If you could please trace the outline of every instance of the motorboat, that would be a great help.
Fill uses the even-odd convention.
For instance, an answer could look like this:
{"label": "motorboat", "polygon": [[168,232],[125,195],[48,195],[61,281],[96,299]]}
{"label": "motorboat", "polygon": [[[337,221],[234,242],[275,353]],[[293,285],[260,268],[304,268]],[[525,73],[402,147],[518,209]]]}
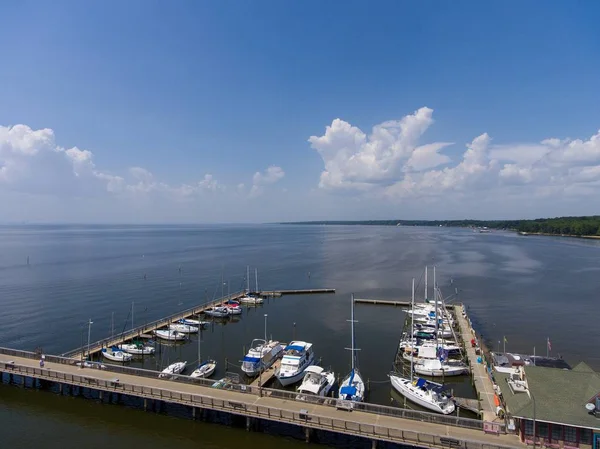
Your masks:
{"label": "motorboat", "polygon": [[226,307],[218,306],[214,307],[212,307],[207,309],[204,311],[205,315],[211,316],[214,317],[221,318],[229,316],[229,313]]}
{"label": "motorboat", "polygon": [[389,377],[393,388],[409,400],[429,410],[446,415],[454,412],[456,407],[452,399],[443,391],[443,387],[439,384],[433,383],[421,378],[413,380],[399,376],[395,373],[390,373]]}
{"label": "motorboat", "polygon": [[197,368],[190,374],[190,377],[195,378],[206,378],[211,376],[214,372],[216,368],[217,362],[213,360],[208,360],[199,364]]}
{"label": "motorboat", "polygon": [[242,309],[239,302],[231,300],[229,300],[225,302],[220,306],[226,308],[227,311],[229,315],[238,315],[242,314]]}
{"label": "motorboat", "polygon": [[187,365],[187,361],[182,361],[184,362],[176,362],[172,364],[171,364],[164,369],[162,371],[160,375],[159,374],[159,378],[170,378],[174,376],[174,375],[181,374],[185,369]]}
{"label": "motorboat", "polygon": [[145,345],[141,342],[137,341],[133,341],[130,343],[125,343],[117,346],[119,349],[130,354],[135,355],[150,355],[155,353],[155,349],[153,346]]}
{"label": "motorboat", "polygon": [[178,341],[185,340],[186,338],[186,334],[177,331],[169,330],[157,330],[153,331],[153,333],[157,338],[165,340],[174,341]]}
{"label": "motorboat", "polygon": [[281,357],[284,351],[284,345],[277,341],[267,341],[264,339],[254,339],[251,344],[248,352],[242,362],[241,369],[246,375],[252,377],[258,375],[261,370],[267,369],[272,366],[275,361]]}
{"label": "motorboat", "polygon": [[302,383],[297,390],[299,394],[296,397],[297,400],[306,400],[309,398],[305,395],[314,395],[324,397],[328,395],[335,382],[335,374],[330,371],[325,371],[322,367],[315,365],[310,365],[305,369]]}
{"label": "motorboat", "polygon": [[185,318],[186,319],[181,319],[176,322],[180,324],[191,326],[202,327],[210,323],[208,322],[210,321],[204,321],[191,319]]}
{"label": "motorboat", "polygon": [[442,377],[457,376],[466,374],[469,372],[468,368],[464,363],[457,361],[454,363],[437,359],[424,358],[417,361],[414,365],[414,371],[418,374],[423,376],[438,377]]}
{"label": "motorboat", "polygon": [[122,350],[116,346],[112,346],[111,348],[102,348],[101,352],[102,356],[112,361],[122,362],[126,362],[131,361],[132,355]]}
{"label": "motorboat", "polygon": [[354,296],[352,293],[351,298],[351,348],[348,349],[351,351],[351,372],[345,377],[340,386],[338,393],[339,399],[356,402],[361,402],[364,400],[365,390],[365,385],[358,368],[357,357],[356,355],[354,325],[355,321],[354,316]]}
{"label": "motorboat", "polygon": [[170,324],[169,324],[168,328],[169,330],[185,334],[196,333],[199,331],[199,327],[189,325],[185,324],[174,323]]}
{"label": "motorboat", "polygon": [[304,371],[314,361],[314,353],[312,347],[312,343],[301,341],[292,341],[284,350],[284,352],[280,366],[275,374],[280,383],[284,386],[290,385],[299,381],[302,379]]}
{"label": "motorboat", "polygon": [[261,304],[265,301],[262,297],[252,294],[247,294],[240,298],[239,297],[239,301],[243,303],[250,304]]}

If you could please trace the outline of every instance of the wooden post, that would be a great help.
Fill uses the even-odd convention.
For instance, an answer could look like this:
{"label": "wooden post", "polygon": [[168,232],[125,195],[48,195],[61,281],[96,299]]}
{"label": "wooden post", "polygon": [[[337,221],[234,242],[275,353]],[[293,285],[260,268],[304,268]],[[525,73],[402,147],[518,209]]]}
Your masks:
{"label": "wooden post", "polygon": [[308,427],[305,427],[305,441],[306,443],[310,443],[311,431],[312,430]]}
{"label": "wooden post", "polygon": [[61,394],[62,396],[63,392],[63,384],[61,383],[59,383],[59,394]]}
{"label": "wooden post", "polygon": [[251,426],[251,418],[252,417],[248,416],[246,418],[246,431],[249,431]]}
{"label": "wooden post", "polygon": [[378,440],[372,440],[372,444],[371,445],[372,449],[376,449],[378,444]]}
{"label": "wooden post", "polygon": [[101,389],[99,392],[99,397],[100,401],[103,401],[103,392]]}
{"label": "wooden post", "polygon": [[192,419],[195,420],[196,420],[196,407],[192,407]]}
{"label": "wooden post", "polygon": [[144,411],[147,411],[148,405],[148,399],[146,398],[145,397],[143,403]]}

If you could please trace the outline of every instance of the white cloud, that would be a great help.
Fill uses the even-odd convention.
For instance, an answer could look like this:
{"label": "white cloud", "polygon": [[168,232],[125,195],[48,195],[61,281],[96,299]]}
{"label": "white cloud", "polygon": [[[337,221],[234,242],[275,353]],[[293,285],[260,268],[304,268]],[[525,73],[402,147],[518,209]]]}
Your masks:
{"label": "white cloud", "polygon": [[433,122],[431,109],[422,108],[398,121],[388,121],[374,127],[370,135],[342,120],[336,119],[326,129],[324,135],[310,137],[309,142],[322,158],[324,165],[319,184],[319,188],[331,190],[354,190],[375,199],[382,198],[406,201],[417,199],[437,197],[446,201],[452,196],[456,198],[478,197],[485,201],[486,195],[501,198],[535,197],[554,195],[576,196],[600,193],[600,131],[587,140],[549,138],[537,143],[494,144],[487,133],[482,134],[469,143],[461,158],[452,166],[450,157],[440,151],[452,144],[436,142],[419,145],[420,138]]}
{"label": "white cloud", "polygon": [[[258,196],[264,192],[264,186],[276,183],[282,179],[285,175],[285,173],[281,167],[272,165],[262,172],[256,172],[253,177],[253,182],[252,186],[250,190],[250,196]],[[238,185],[238,189],[243,188],[243,184]]]}

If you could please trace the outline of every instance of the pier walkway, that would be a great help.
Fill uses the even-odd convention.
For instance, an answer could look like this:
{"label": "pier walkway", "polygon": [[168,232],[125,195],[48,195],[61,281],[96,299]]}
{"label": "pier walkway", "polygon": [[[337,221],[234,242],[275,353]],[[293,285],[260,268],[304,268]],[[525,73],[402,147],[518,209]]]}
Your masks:
{"label": "pier walkway", "polygon": [[496,408],[494,399],[495,393],[492,382],[487,372],[487,368],[485,363],[478,363],[478,356],[475,349],[471,345],[471,340],[476,337],[472,328],[467,319],[463,314],[463,307],[459,305],[455,305],[455,312],[456,318],[459,324],[462,339],[465,345],[467,354],[474,383],[474,386],[480,397],[480,407],[483,420],[489,422],[500,421],[496,414]]}
{"label": "pier walkway", "polygon": [[[21,381],[26,386],[26,378],[30,378],[57,383],[62,394],[64,385],[70,386],[71,392],[81,392],[81,387],[99,391],[101,398],[103,392],[120,394],[143,398],[145,407],[148,399],[179,404],[191,407],[194,418],[197,410],[207,409],[245,416],[249,427],[252,418],[281,422],[299,426],[305,429],[308,439],[311,428],[367,438],[373,441],[373,447],[380,441],[431,448],[496,449],[525,447],[516,436],[503,434],[486,434],[479,428],[454,427],[452,420],[461,421],[455,417],[434,416],[437,423],[425,422],[361,410],[343,411],[320,401],[336,401],[314,397],[319,402],[307,401],[297,401],[276,396],[288,392],[260,389],[258,395],[242,392],[251,387],[244,385],[235,386],[243,391],[234,391],[157,378],[158,373],[153,373],[154,377],[147,377],[112,371],[122,367],[106,365],[106,369],[84,368],[68,364],[66,359],[48,356],[44,367],[40,367],[36,354],[0,348],[0,373],[7,373],[14,382]],[[411,411],[396,409],[399,414]],[[212,383],[205,380],[204,385]]]}

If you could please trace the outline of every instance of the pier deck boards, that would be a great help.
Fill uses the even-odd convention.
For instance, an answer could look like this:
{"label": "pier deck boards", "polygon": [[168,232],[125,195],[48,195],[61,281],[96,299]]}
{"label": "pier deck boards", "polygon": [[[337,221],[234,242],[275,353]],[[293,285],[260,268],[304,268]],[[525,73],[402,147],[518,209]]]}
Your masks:
{"label": "pier deck boards", "polygon": [[278,359],[271,367],[261,373],[256,379],[249,385],[253,387],[258,387],[266,385],[275,377],[275,373],[281,364],[281,359]]}
{"label": "pier deck boards", "polygon": [[460,327],[461,336],[465,344],[475,388],[480,397],[480,407],[484,421],[491,422],[498,419],[496,415],[496,408],[494,400],[495,392],[491,381],[486,371],[486,365],[482,363],[477,363],[477,358],[476,351],[471,345],[471,339],[475,338],[474,332],[466,318],[462,314],[462,306],[455,305],[455,314]]}
{"label": "pier deck boards", "polygon": [[197,408],[204,408],[268,420],[282,422],[310,428],[358,436],[371,439],[431,448],[444,448],[449,444],[476,449],[525,448],[515,435],[489,435],[480,430],[455,427],[449,425],[418,421],[356,410],[350,412],[323,405],[236,392],[154,378],[87,368],[49,362],[41,369],[37,360],[14,356],[0,355],[0,372],[26,376],[76,386],[181,404]]}

